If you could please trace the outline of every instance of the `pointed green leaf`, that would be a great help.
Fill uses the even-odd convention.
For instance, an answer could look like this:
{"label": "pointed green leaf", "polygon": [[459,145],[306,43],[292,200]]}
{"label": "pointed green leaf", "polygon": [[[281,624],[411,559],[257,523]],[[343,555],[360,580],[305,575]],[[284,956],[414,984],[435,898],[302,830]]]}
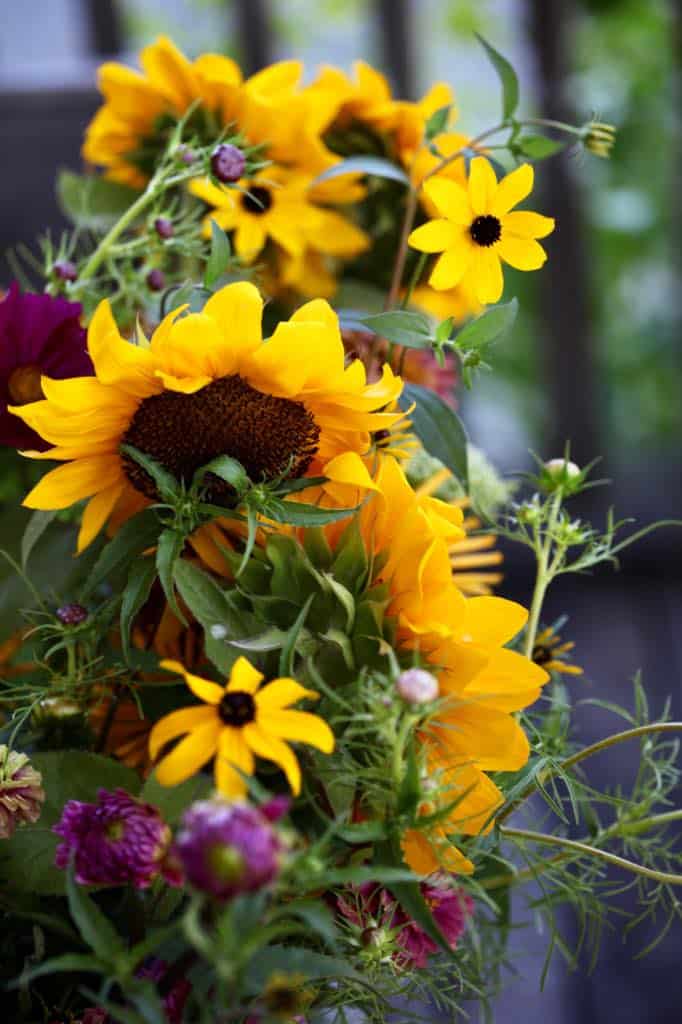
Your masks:
{"label": "pointed green leaf", "polygon": [[73,862],[68,868],[66,888],[70,913],[83,939],[103,962],[113,964],[117,954],[123,952],[123,942],[111,923],[81,885],[76,882]]}
{"label": "pointed green leaf", "polygon": [[175,592],[175,571],[185,544],[185,538],[183,534],[173,529],[166,529],[159,536],[156,555],[156,569],[166,598],[171,609],[180,622],[186,625],[186,620],[177,603]]}
{"label": "pointed green leaf", "polygon": [[523,155],[533,160],[541,160],[552,156],[564,149],[567,144],[563,141],[552,139],[542,135],[526,135],[517,139],[514,145]]}
{"label": "pointed green leaf", "polygon": [[123,654],[126,661],[130,659],[130,630],[135,617],[147,600],[153,583],[156,577],[156,565],[153,556],[135,560],[131,565],[126,586],[122,596],[120,615],[120,629]]}
{"label": "pointed green leaf", "polygon": [[145,509],[123,524],[112,539],[102,550],[89,576],[81,593],[81,600],[85,600],[99,584],[114,572],[130,562],[148,548],[155,546],[161,527],[153,509]]}
{"label": "pointed green leaf", "polygon": [[427,349],[431,347],[433,342],[431,322],[424,314],[409,310],[393,310],[365,317],[359,322],[365,327],[387,340],[403,347],[419,349]]}
{"label": "pointed green leaf", "polygon": [[519,97],[519,87],[517,75],[510,62],[488,43],[480,34],[476,33],[478,39],[484,48],[490,61],[495,69],[501,82],[503,95],[502,99],[503,117],[506,120],[514,114],[518,105]]}
{"label": "pointed green leaf", "polygon": [[139,197],[139,192],[127,186],[116,183],[98,175],[80,175],[68,170],[60,170],[57,179],[57,196],[61,208],[70,220],[79,227],[100,231],[111,227],[120,217]]}
{"label": "pointed green leaf", "polygon": [[34,547],[44,532],[57,515],[59,510],[37,510],[32,513],[26,526],[21,543],[21,560],[22,568],[26,569],[27,562]]}
{"label": "pointed green leaf", "polygon": [[430,141],[440,134],[445,131],[448,125],[452,108],[451,104],[439,108],[430,115],[425,124],[425,137],[427,141]]}
{"label": "pointed green leaf", "polygon": [[452,408],[432,390],[413,384],[405,384],[399,403],[405,411],[414,403],[410,416],[413,428],[428,453],[437,458],[447,466],[466,488],[468,484],[467,436],[460,419]]}
{"label": "pointed green leaf", "polygon": [[265,514],[276,522],[304,527],[317,526],[340,520],[354,514],[360,506],[352,508],[330,509],[304,503],[272,499],[268,502]]}
{"label": "pointed green leaf", "polygon": [[250,481],[245,469],[239,461],[227,455],[223,455],[214,459],[196,471],[193,478],[193,485],[200,485],[207,473],[213,474],[228,483],[240,495],[248,488]]}
{"label": "pointed green leaf", "polygon": [[215,219],[211,219],[211,248],[204,274],[204,284],[205,288],[211,288],[230,265],[232,253],[229,239],[223,228],[219,226]]}
{"label": "pointed green leaf", "polygon": [[279,663],[279,675],[285,677],[293,676],[293,661],[297,643],[304,625],[315,595],[311,594],[307,599],[291,628],[287,633],[285,642],[282,646]]}
{"label": "pointed green leaf", "polygon": [[61,973],[81,973],[85,972],[100,973],[103,966],[95,956],[86,954],[67,953],[50,959],[22,973],[21,983],[34,980],[42,976]]}
{"label": "pointed green leaf", "polygon": [[311,187],[324,181],[346,174],[352,173],[356,174],[360,173],[376,177],[397,181],[410,187],[410,179],[402,168],[385,159],[369,155],[361,156],[352,156],[341,161],[323,172],[311,183]]}
{"label": "pointed green leaf", "polygon": [[454,338],[453,344],[461,354],[474,350],[480,351],[495,341],[501,340],[511,329],[516,319],[518,311],[518,302],[517,298],[512,298],[509,302],[490,307],[482,314],[465,325]]}
{"label": "pointed green leaf", "polygon": [[119,451],[134,460],[153,480],[161,498],[171,501],[175,499],[179,492],[180,486],[176,478],[157,461],[147,454],[130,445],[122,444]]}

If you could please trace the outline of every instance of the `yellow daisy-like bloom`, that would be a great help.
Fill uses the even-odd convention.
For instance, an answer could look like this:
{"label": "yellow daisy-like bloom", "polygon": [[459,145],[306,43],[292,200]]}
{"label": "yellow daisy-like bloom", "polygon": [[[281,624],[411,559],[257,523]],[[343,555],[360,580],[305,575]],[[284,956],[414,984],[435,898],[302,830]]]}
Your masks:
{"label": "yellow daisy-like bloom", "polygon": [[560,637],[552,627],[547,627],[537,634],[532,653],[533,661],[549,672],[576,676],[584,674],[582,668],[569,662],[565,657],[576,647],[573,641],[562,642]]}
{"label": "yellow daisy-like bloom", "polygon": [[[463,528],[466,534],[465,539],[452,541],[449,545],[449,553],[455,584],[466,596],[484,596],[492,594],[493,588],[502,582],[503,574],[490,568],[499,565],[503,562],[502,552],[493,550],[497,540],[494,534],[476,534],[482,525],[479,518],[469,513],[464,513]],[[416,495],[433,495],[453,474],[444,466],[416,488]],[[468,498],[459,498],[450,502],[454,507],[466,510],[469,504]]]}
{"label": "yellow daisy-like bloom", "polygon": [[[255,286],[242,282],[225,286],[210,298],[202,313],[183,315],[186,306],[169,313],[148,342],[134,345],[121,338],[107,301],[99,305],[88,330],[88,348],[95,370],[95,377],[41,381],[46,399],[17,408],[16,412],[55,448],[28,455],[66,463],[46,474],[23,502],[34,509],[61,509],[88,498],[77,543],[79,552],[89,544],[111,516],[115,526],[158,496],[152,478],[119,448],[128,444],[159,462],[177,478],[189,482],[197,469],[223,453],[240,460],[253,482],[283,475],[326,477],[322,495],[328,503],[345,505],[344,497],[374,487],[362,457],[369,451],[371,433],[392,427],[402,414],[379,411],[398,397],[403,382],[386,366],[379,381],[367,385],[364,367],[358,360],[347,366],[336,314],[323,299],[305,304],[264,343],[261,332],[262,300]],[[299,492],[300,500],[320,499],[319,489]],[[221,485],[217,484],[211,500],[221,501]]]}
{"label": "yellow daisy-like bloom", "polygon": [[483,304],[494,303],[500,299],[504,285],[501,260],[517,269],[527,271],[538,269],[546,260],[546,253],[537,240],[550,234],[554,228],[554,220],[536,213],[511,209],[532,191],[534,176],[533,167],[525,163],[498,182],[489,161],[484,157],[475,157],[471,162],[467,189],[455,181],[436,175],[424,182],[423,191],[436,207],[441,216],[416,228],[409,237],[409,244],[420,252],[441,253],[430,275],[429,282],[436,290],[448,290],[465,281],[471,286],[478,301]]}
{"label": "yellow daisy-like bloom", "polygon": [[215,787],[226,797],[237,798],[247,795],[247,787],[243,775],[252,776],[255,771],[255,755],[275,763],[282,769],[294,794],[299,795],[301,787],[301,773],[298,761],[287,741],[303,742],[329,754],[334,750],[334,735],[325,721],[314,714],[291,709],[291,705],[305,698],[315,700],[320,696],[288,677],[276,679],[261,687],[264,676],[244,657],[239,657],[232,668],[229,681],[224,687],[190,673],[179,663],[171,660],[162,661],[162,667],[182,675],[191,691],[203,702],[202,706],[187,707],[170,713],[155,724],[149,738],[150,755],[154,761],[168,742],[184,736],[171,751],[161,758],[156,768],[156,777],[163,786],[174,786],[193,776],[214,756]]}
{"label": "yellow daisy-like bloom", "polygon": [[240,181],[236,190],[217,187],[207,179],[198,179],[190,183],[189,190],[214,208],[205,218],[203,228],[205,236],[210,237],[212,219],[227,231],[234,231],[234,247],[243,263],[253,263],[270,239],[293,258],[302,259],[307,249],[311,248],[321,253],[347,257],[356,255],[369,247],[371,241],[364,232],[337,212],[311,202],[309,188],[311,180],[309,176],[281,167],[273,166],[265,169],[248,181]]}

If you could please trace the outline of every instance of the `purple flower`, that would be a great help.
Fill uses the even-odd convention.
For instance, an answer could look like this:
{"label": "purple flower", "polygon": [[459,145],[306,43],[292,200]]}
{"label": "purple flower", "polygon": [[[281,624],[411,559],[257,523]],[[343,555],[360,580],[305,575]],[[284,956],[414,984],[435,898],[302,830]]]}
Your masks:
{"label": "purple flower", "polygon": [[[428,965],[428,957],[440,949],[418,923],[409,917],[387,890],[373,883],[367,883],[349,892],[348,897],[338,897],[337,905],[342,915],[358,927],[363,946],[386,941],[392,948],[391,956],[396,966],[406,969],[425,969]],[[436,883],[443,881],[437,877],[430,883],[421,883],[421,891],[441,932],[453,949],[464,932],[467,919],[473,914],[473,900],[463,889]]]}
{"label": "purple flower", "polygon": [[21,293],[18,284],[14,282],[4,300],[0,301],[0,444],[11,447],[45,450],[50,445],[19,418],[8,411],[8,406],[19,406],[42,399],[41,375],[58,379],[92,375],[94,371],[86,346],[86,333],[80,322],[81,305],[43,294]]}
{"label": "purple flower", "polygon": [[74,800],[68,801],[64,808],[61,819],[52,829],[64,839],[56,850],[55,866],[65,869],[73,855],[75,863],[76,880],[81,884],[121,885],[130,883],[136,888],[147,888],[160,873],[172,884],[178,884],[177,874],[167,857],[170,840],[170,830],[153,806],[139,801],[120,788],[112,793],[100,788],[97,803],[86,803]]}
{"label": "purple flower", "polygon": [[197,802],[188,809],[183,818],[182,827],[177,836],[174,850],[183,866],[187,880],[197,889],[222,899],[229,899],[241,892],[256,890],[270,883],[277,877],[284,850],[284,844],[267,815],[274,812],[280,817],[284,806],[268,804],[261,810],[244,803],[232,803],[219,798]]}
{"label": "purple flower", "polygon": [[10,750],[4,745],[0,745],[0,839],[10,838],[18,825],[25,822],[34,823],[39,818],[45,797],[45,793],[42,787],[42,775],[32,767],[26,754]]}

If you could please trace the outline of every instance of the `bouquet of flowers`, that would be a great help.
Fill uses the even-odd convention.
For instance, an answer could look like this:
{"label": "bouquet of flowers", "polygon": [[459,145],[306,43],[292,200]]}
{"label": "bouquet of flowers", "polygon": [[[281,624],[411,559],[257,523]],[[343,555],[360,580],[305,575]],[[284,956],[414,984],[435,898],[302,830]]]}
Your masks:
{"label": "bouquet of flowers", "polygon": [[[62,173],[57,190],[74,229],[17,254],[17,276],[0,303],[4,498],[32,509],[2,556],[17,578],[6,588],[0,698],[0,849],[3,976],[11,1021],[59,1024],[415,1020],[493,998],[509,955],[510,890],[531,879],[543,883],[533,909],[551,924],[551,945],[571,955],[552,921],[557,905],[573,904],[589,941],[622,886],[636,885],[642,917],[671,922],[680,915],[681,853],[675,842],[676,722],[650,720],[640,683],[624,729],[585,749],[576,745],[570,726],[578,668],[542,607],[554,578],[607,562],[636,538],[611,517],[603,531],[570,515],[570,500],[596,482],[564,452],[512,487],[469,442],[456,411],[455,386],[472,387],[515,320],[516,299],[501,302],[506,276],[540,269],[553,219],[520,207],[534,189],[534,166],[570,144],[607,157],[615,130],[598,122],[578,126],[519,117],[517,76],[505,57],[481,41],[502,82],[501,120],[472,139],[457,132],[454,96],[440,83],[417,103],[394,98],[382,74],[360,63],[351,76],[327,66],[306,86],[297,62],[281,62],[245,80],[235,62],[212,53],[190,61],[165,37],[140,54],[141,72],[110,62],[99,71],[104,103],[87,129],[83,150],[87,174]],[[590,756],[612,745],[639,740],[639,769],[630,790],[595,791],[582,767]],[[497,535],[530,548],[536,562],[529,612],[503,595]]]}

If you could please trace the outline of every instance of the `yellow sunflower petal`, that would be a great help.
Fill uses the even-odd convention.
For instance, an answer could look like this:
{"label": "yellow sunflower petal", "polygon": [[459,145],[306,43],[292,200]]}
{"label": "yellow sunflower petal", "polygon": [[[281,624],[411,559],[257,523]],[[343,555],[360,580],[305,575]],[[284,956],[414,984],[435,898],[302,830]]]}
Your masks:
{"label": "yellow sunflower petal", "polygon": [[415,829],[406,831],[400,843],[405,861],[411,869],[417,874],[425,876],[440,871],[445,870],[455,874],[471,874],[474,870],[474,864],[460,852],[457,847],[446,841],[439,843],[431,843],[424,832]]}
{"label": "yellow sunflower petal", "polygon": [[494,171],[488,160],[484,157],[476,157],[471,161],[468,187],[470,204],[473,211],[476,215],[488,214],[493,205],[498,185]]}
{"label": "yellow sunflower petal", "polygon": [[226,376],[237,371],[242,355],[256,350],[262,342],[261,326],[263,306],[263,301],[256,287],[248,282],[237,282],[223,287],[208,300],[203,311],[206,316],[213,318],[223,335],[223,345],[220,356],[222,370],[220,374]]}
{"label": "yellow sunflower petal", "polygon": [[88,330],[88,349],[94,365],[97,377],[102,384],[117,386],[135,397],[144,398],[160,390],[160,386],[154,377],[155,361],[152,352],[125,341],[120,335],[112,314],[108,300],[104,300],[98,305]]}
{"label": "yellow sunflower petal", "polygon": [[416,250],[427,253],[439,253],[445,251],[455,244],[458,234],[457,228],[448,219],[442,218],[427,222],[410,233],[407,243]]}
{"label": "yellow sunflower petal", "polygon": [[283,741],[267,733],[259,727],[257,723],[250,723],[242,729],[244,739],[255,754],[273,762],[281,768],[287,779],[294,795],[299,795],[301,787],[301,773],[297,758],[289,746]]}
{"label": "yellow sunflower petal", "polygon": [[474,699],[478,703],[508,712],[521,710],[534,702],[541,692],[541,688],[549,679],[548,672],[524,656],[505,647],[494,650],[484,667],[472,678],[463,691],[464,698]]}
{"label": "yellow sunflower petal", "polygon": [[327,301],[323,299],[314,299],[301,306],[294,312],[290,318],[291,323],[323,323],[327,329],[335,334],[339,332],[339,327],[338,316]]}
{"label": "yellow sunflower petal", "polygon": [[156,778],[162,786],[171,786],[179,784],[199,772],[215,753],[222,723],[213,714],[213,720],[196,726],[160,761],[156,768]]}
{"label": "yellow sunflower petal", "polygon": [[518,603],[496,596],[469,598],[466,602],[466,615],[462,639],[485,646],[499,647],[509,642],[524,626],[528,618],[528,611]]}
{"label": "yellow sunflower petal", "polygon": [[57,467],[46,474],[24,499],[23,505],[29,508],[48,510],[67,508],[83,498],[88,498],[112,486],[123,479],[119,455],[100,455],[89,458],[85,458]]}
{"label": "yellow sunflower petal", "polygon": [[438,714],[437,734],[440,740],[461,759],[471,760],[483,771],[516,771],[527,762],[529,754],[529,744],[525,733],[513,716],[493,708],[472,703],[455,702],[451,707],[446,704]]}
{"label": "yellow sunflower petal", "polygon": [[538,269],[546,262],[547,254],[541,245],[533,239],[516,237],[503,234],[496,246],[496,250],[504,261],[516,269],[524,271],[530,271]]}
{"label": "yellow sunflower petal", "polygon": [[251,694],[255,694],[263,678],[263,674],[256,669],[245,656],[240,656],[235,662],[231,670],[230,678],[227,688],[227,692],[240,691],[244,691]]}
{"label": "yellow sunflower petal", "polygon": [[458,285],[471,265],[474,255],[474,245],[462,235],[457,243],[446,251],[438,258],[429,278],[430,285],[437,290],[447,290]]}
{"label": "yellow sunflower petal", "polygon": [[319,694],[315,691],[309,690],[291,678],[283,677],[272,681],[262,688],[256,696],[256,703],[259,710],[269,714],[284,709],[289,705],[303,699],[319,699]]}
{"label": "yellow sunflower petal", "polygon": [[150,733],[149,740],[150,757],[154,760],[165,744],[183,734],[210,723],[218,721],[215,711],[210,707],[189,707],[177,710],[160,719],[153,727]]}
{"label": "yellow sunflower petal", "polygon": [[423,188],[426,195],[434,204],[440,214],[455,224],[468,227],[474,218],[467,191],[458,183],[443,177],[434,176],[425,181]]}
{"label": "yellow sunflower petal", "polygon": [[90,499],[83,513],[77,544],[77,554],[81,553],[92,541],[98,534],[108,519],[122,492],[125,485],[123,481],[119,481],[100,492]]}
{"label": "yellow sunflower petal", "polygon": [[199,699],[210,705],[218,705],[225,693],[225,688],[215,683],[192,674],[178,661],[171,659],[164,659],[159,666],[163,668],[182,676],[190,689]]}
{"label": "yellow sunflower petal", "polygon": [[236,253],[244,262],[249,263],[254,261],[266,243],[267,233],[265,227],[255,218],[242,217],[236,226],[234,242]]}
{"label": "yellow sunflower petal", "polygon": [[493,203],[489,211],[493,216],[501,217],[508,213],[513,207],[527,197],[532,190],[534,181],[534,171],[531,164],[523,164],[507,175],[499,182]]}
{"label": "yellow sunflower petal", "polygon": [[505,215],[502,220],[503,230],[503,237],[510,233],[521,238],[543,238],[550,234],[555,228],[555,220],[537,213],[526,211],[514,211]]}
{"label": "yellow sunflower petal", "polygon": [[236,728],[225,727],[220,734],[214,768],[216,787],[220,793],[230,798],[238,798],[244,796],[247,791],[247,786],[239,771],[249,776],[254,774],[255,766],[252,752],[243,738],[241,730]]}
{"label": "yellow sunflower petal", "polygon": [[259,708],[257,719],[258,725],[267,733],[284,740],[303,742],[316,748],[329,755],[334,750],[335,742],[334,734],[326,722],[319,716],[306,712],[292,710],[270,711],[263,711]]}

